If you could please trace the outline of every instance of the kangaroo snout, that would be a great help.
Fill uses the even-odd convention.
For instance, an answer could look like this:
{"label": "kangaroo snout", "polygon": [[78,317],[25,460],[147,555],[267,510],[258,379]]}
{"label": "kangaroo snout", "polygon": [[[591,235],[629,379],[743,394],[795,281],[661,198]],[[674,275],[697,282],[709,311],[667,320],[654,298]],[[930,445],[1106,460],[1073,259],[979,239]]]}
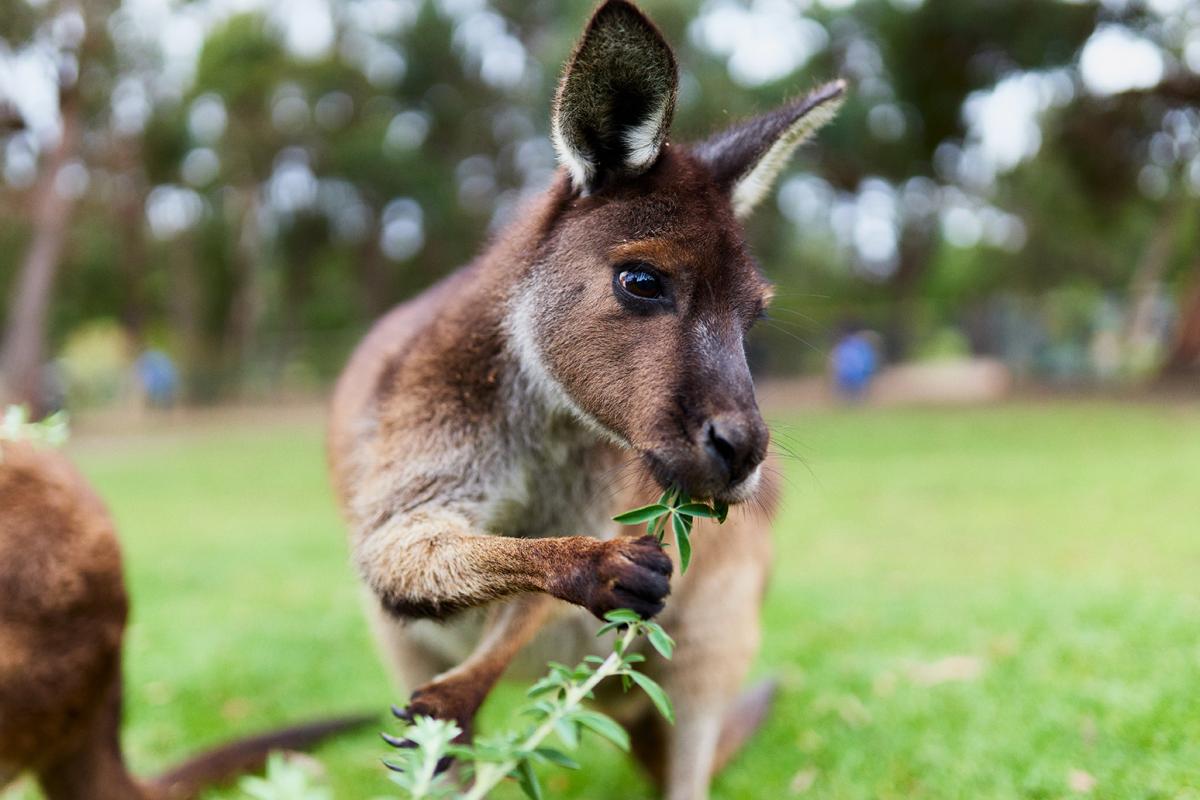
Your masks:
{"label": "kangaroo snout", "polygon": [[764,460],[768,438],[768,431],[762,420],[756,415],[721,414],[710,418],[703,427],[701,445],[708,455],[714,469],[723,475],[729,488],[735,488],[745,481]]}
{"label": "kangaroo snout", "polygon": [[642,452],[657,482],[664,487],[677,487],[696,499],[713,499],[732,504],[747,501],[758,486],[759,467],[766,457],[770,431],[755,409],[747,411],[723,411],[697,421],[688,433],[655,449]]}

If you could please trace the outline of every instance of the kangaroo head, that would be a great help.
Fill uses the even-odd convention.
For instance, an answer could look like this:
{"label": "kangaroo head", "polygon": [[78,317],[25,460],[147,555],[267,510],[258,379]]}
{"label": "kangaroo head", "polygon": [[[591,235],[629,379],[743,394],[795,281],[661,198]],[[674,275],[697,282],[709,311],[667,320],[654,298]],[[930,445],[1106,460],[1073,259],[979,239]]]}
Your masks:
{"label": "kangaroo head", "polygon": [[653,24],[626,0],[608,0],[597,9],[567,66],[559,87],[553,115],[553,140],[565,172],[555,190],[563,198],[526,273],[515,288],[511,319],[521,361],[579,416],[642,456],[661,485],[679,487],[692,495],[737,503],[753,494],[770,435],[758,409],[744,350],[744,338],[771,298],[771,288],[748,251],[741,222],[766,195],[794,150],[835,114],[845,88],[841,81],[821,87],[807,96],[735,126],[697,145],[681,146],[667,142],[678,87],[675,57]]}

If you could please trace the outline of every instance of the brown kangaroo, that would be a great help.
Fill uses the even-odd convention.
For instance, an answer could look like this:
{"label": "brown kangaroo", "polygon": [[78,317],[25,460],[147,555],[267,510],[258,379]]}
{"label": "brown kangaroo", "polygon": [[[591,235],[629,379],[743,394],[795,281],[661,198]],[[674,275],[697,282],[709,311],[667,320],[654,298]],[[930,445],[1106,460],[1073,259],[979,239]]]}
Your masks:
{"label": "brown kangaroo", "polygon": [[0,441],[0,789],[25,770],[35,774],[48,800],[173,800],[192,797],[204,786],[257,767],[271,750],[305,748],[336,732],[364,724],[372,718],[347,718],[303,725],[235,742],[203,754],[155,779],[141,783],[126,769],[119,741],[121,710],[121,647],[128,610],[118,539],[104,504],[63,455],[27,444]]}
{"label": "brown kangaroo", "polygon": [[674,55],[655,27],[629,1],[608,0],[596,10],[560,81],[552,121],[553,140],[563,166],[551,186],[474,262],[383,317],[358,348],[336,387],[332,405],[330,462],[379,640],[412,693],[408,712],[456,720],[466,731],[491,687],[514,659],[533,673],[543,671],[546,657],[570,661],[606,644],[593,639],[594,616],[622,606],[660,619],[679,642],[674,661],[650,660],[647,666],[675,700],[678,722],[667,730],[640,701],[624,697],[609,709],[630,727],[639,757],[671,799],[706,797],[710,778],[761,721],[771,700],[769,689],[737,695],[759,644],[759,611],[771,556],[766,515],[737,514],[724,526],[698,525],[694,566],[670,586],[673,563],[653,539],[611,523],[612,514],[650,500],[660,487],[679,487],[694,497],[737,503],[773,494],[762,470],[769,434],[757,407],[742,340],[771,297],[771,288],[747,251],[741,222],[764,197],[794,150],[833,117],[845,90],[840,81],[689,147],[667,142],[678,82]]}

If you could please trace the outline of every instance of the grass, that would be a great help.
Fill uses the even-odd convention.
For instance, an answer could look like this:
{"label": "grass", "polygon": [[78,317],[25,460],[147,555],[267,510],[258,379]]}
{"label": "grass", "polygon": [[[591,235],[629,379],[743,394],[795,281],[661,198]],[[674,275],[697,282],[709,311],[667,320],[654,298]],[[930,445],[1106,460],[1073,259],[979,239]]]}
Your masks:
{"label": "grass", "polygon": [[[813,412],[789,416],[776,427],[778,439],[803,459],[786,459],[786,499],[775,529],[776,569],[766,608],[766,637],[758,672],[780,676],[785,690],[769,726],[713,788],[716,798],[816,797],[821,798],[1059,798],[1094,783],[1093,798],[1200,798],[1200,408],[1057,403],[980,410]],[[123,536],[134,605],[126,659],[128,709],[125,742],[136,770],[149,774],[210,743],[292,719],[356,709],[383,709],[401,696],[390,687],[366,632],[339,522],[327,486],[316,425],[288,421],[108,444],[80,439],[75,454],[114,510]],[[649,798],[650,789],[625,758],[600,743],[586,752],[581,773],[553,773],[547,782],[553,797]],[[319,750],[339,798],[372,798],[389,791],[378,760],[387,749],[367,730]],[[484,725],[501,722],[518,689],[509,686],[486,707]]]}

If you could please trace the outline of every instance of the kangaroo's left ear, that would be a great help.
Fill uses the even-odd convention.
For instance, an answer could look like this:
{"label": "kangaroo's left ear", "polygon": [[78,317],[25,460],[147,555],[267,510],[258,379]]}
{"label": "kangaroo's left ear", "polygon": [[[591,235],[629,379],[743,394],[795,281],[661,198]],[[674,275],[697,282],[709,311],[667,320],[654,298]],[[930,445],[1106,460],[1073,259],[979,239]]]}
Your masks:
{"label": "kangaroo's left ear", "polygon": [[842,79],[821,86],[803,97],[774,110],[728,128],[692,148],[693,154],[710,169],[718,183],[728,190],[736,216],[744,220],[769,192],[795,150],[834,118],[844,99],[846,84]]}
{"label": "kangaroo's left ear", "polygon": [[568,168],[574,187],[586,195],[612,179],[639,175],[649,169],[659,157],[669,129],[675,105],[678,80],[675,56],[653,24],[634,6],[625,0],[607,0],[594,13],[564,72],[557,91],[552,122],[552,137],[559,159]]}

